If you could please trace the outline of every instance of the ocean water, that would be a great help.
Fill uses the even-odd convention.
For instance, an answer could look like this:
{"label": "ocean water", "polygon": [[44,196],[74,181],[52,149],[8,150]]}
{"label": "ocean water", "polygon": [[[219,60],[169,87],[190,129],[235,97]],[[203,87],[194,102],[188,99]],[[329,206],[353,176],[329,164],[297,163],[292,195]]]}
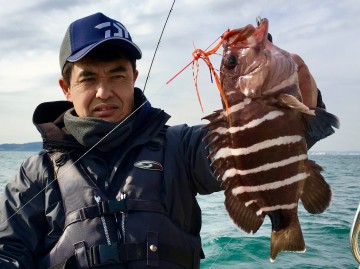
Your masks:
{"label": "ocean water", "polygon": [[[269,259],[271,224],[267,217],[256,234],[247,234],[234,225],[227,214],[223,204],[224,197],[222,192],[204,196],[198,196],[198,200],[202,209],[203,217],[203,226],[201,234],[206,259],[201,262],[201,269],[219,268],[224,269],[268,268],[272,269],[283,268],[305,269],[316,268],[358,268],[358,264],[352,256],[349,244],[349,235],[351,227],[360,199],[359,177],[360,173],[360,152],[312,152],[309,157],[324,168],[323,174],[327,182],[331,185],[333,194],[331,205],[324,213],[317,215],[311,215],[299,204],[299,218],[307,249],[305,253],[284,252],[279,254],[275,262],[271,263]],[[0,151],[0,193],[2,193],[6,182],[12,178],[23,160],[34,153],[32,152],[12,152]]]}

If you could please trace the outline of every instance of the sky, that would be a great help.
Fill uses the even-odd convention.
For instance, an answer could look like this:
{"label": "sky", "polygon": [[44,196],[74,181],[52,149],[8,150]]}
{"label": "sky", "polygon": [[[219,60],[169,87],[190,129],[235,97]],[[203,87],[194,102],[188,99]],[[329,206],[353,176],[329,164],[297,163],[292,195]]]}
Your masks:
{"label": "sky", "polygon": [[[360,151],[360,108],[358,103],[360,96],[360,2],[356,0],[293,1],[285,0],[209,0],[205,1],[183,0],[176,0],[160,42],[159,38],[172,4],[173,0],[106,0],[101,1],[89,0],[65,0],[59,1],[37,0],[28,1],[18,0],[7,1],[0,0],[3,7],[0,11],[0,96],[1,100],[0,113],[0,143],[23,143],[41,141],[41,137],[32,123],[33,112],[39,103],[65,99],[58,83],[60,72],[58,60],[59,48],[68,25],[76,19],[100,12],[123,23],[130,33],[134,42],[142,49],[143,57],[137,64],[140,75],[135,85],[143,89],[147,78],[145,93],[152,105],[163,109],[172,116],[169,125],[186,123],[191,125],[208,123],[201,118],[222,107],[216,85],[211,82],[208,67],[200,61],[199,80],[199,89],[204,111],[200,107],[195,90],[191,65],[170,83],[165,83],[191,61],[194,48],[205,49],[226,30],[244,27],[248,24],[255,25],[257,16],[269,19],[269,31],[273,37],[273,41],[278,47],[301,56],[308,66],[321,92],[328,111],[339,117],[341,126],[332,136],[318,142],[311,150],[316,151]],[[216,55],[211,58],[215,67],[219,68],[221,56]],[[150,73],[149,70],[157,44],[159,44]]]}

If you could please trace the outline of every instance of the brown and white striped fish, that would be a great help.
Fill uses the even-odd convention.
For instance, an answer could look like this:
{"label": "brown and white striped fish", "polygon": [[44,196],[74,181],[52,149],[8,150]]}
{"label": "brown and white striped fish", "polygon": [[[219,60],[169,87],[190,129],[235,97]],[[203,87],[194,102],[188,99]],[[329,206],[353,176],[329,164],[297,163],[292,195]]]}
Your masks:
{"label": "brown and white striped fish", "polygon": [[333,127],[339,128],[338,118],[320,108],[309,108],[303,104],[298,82],[296,63],[292,59],[289,53],[275,46],[267,40],[268,28],[268,19],[263,19],[256,28],[252,25],[229,31],[223,36],[222,43],[224,49],[220,72],[220,82],[222,90],[223,108],[206,117],[210,122],[206,127],[210,131],[206,138],[209,142],[210,156],[215,172],[225,190],[225,206],[232,220],[243,230],[249,233],[255,233],[261,226],[266,215],[270,217],[272,225],[270,260],[274,261],[280,251],[305,251],[305,245],[297,214],[299,198],[307,211],[314,214],[321,213],[328,207],[331,199],[331,190],[321,174],[322,168],[314,162],[308,159],[308,148],[307,141],[317,141],[326,137],[334,132]]}

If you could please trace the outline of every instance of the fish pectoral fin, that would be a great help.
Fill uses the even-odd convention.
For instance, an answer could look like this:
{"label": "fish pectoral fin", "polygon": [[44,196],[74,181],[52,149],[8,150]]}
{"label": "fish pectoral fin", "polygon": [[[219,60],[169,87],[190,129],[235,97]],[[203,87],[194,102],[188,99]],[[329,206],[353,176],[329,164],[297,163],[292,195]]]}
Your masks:
{"label": "fish pectoral fin", "polygon": [[294,96],[289,94],[280,94],[277,98],[278,102],[283,106],[298,110],[299,112],[311,115],[315,115],[315,114],[314,110],[310,109],[309,107],[304,104]]}
{"label": "fish pectoral fin", "polygon": [[289,225],[281,229],[277,230],[273,229],[271,237],[270,258],[270,262],[274,262],[278,254],[283,251],[300,252],[306,252],[305,244],[297,214],[293,214]]}
{"label": "fish pectoral fin", "polygon": [[255,210],[256,204],[254,203],[247,206],[246,207],[246,203],[249,199],[247,195],[245,194],[234,196],[232,193],[232,188],[227,188],[225,191],[225,206],[229,214],[234,223],[244,231],[248,233],[256,233],[262,224],[264,220],[263,215],[257,215]]}
{"label": "fish pectoral fin", "polygon": [[312,116],[303,114],[303,121],[305,128],[305,136],[307,143],[309,149],[318,141],[325,138],[330,135],[334,133],[334,128],[339,128],[340,126],[339,119],[334,115],[321,108],[313,108],[313,111],[315,111],[315,116]]}
{"label": "fish pectoral fin", "polygon": [[316,107],[308,107],[300,101],[293,95],[282,93],[277,98],[278,103],[282,106],[297,110],[302,113],[303,122],[305,127],[305,137],[307,142],[308,150],[318,141],[325,138],[330,135],[334,133],[334,128],[339,128],[340,126],[339,119],[334,115],[328,112],[324,109]]}
{"label": "fish pectoral fin", "polygon": [[313,161],[307,159],[307,165],[309,168],[308,172],[310,173],[309,177],[305,179],[304,189],[300,197],[304,207],[309,213],[314,214],[318,214],[323,212],[329,206],[331,199],[332,194],[331,189],[328,183],[326,182],[321,174],[322,168]]}

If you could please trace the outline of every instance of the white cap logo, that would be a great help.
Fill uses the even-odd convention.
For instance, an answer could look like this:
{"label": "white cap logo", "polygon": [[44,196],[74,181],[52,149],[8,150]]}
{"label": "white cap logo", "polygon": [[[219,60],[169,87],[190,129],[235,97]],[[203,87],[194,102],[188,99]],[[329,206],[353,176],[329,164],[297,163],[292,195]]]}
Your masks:
{"label": "white cap logo", "polygon": [[113,31],[110,29],[105,30],[105,38],[111,37],[112,36],[116,37],[120,37],[124,38],[129,39],[129,34],[125,27],[119,23],[105,22],[100,24],[99,24],[94,28],[100,29],[107,28],[111,27],[111,25],[115,27],[116,29],[117,30],[113,29]]}

